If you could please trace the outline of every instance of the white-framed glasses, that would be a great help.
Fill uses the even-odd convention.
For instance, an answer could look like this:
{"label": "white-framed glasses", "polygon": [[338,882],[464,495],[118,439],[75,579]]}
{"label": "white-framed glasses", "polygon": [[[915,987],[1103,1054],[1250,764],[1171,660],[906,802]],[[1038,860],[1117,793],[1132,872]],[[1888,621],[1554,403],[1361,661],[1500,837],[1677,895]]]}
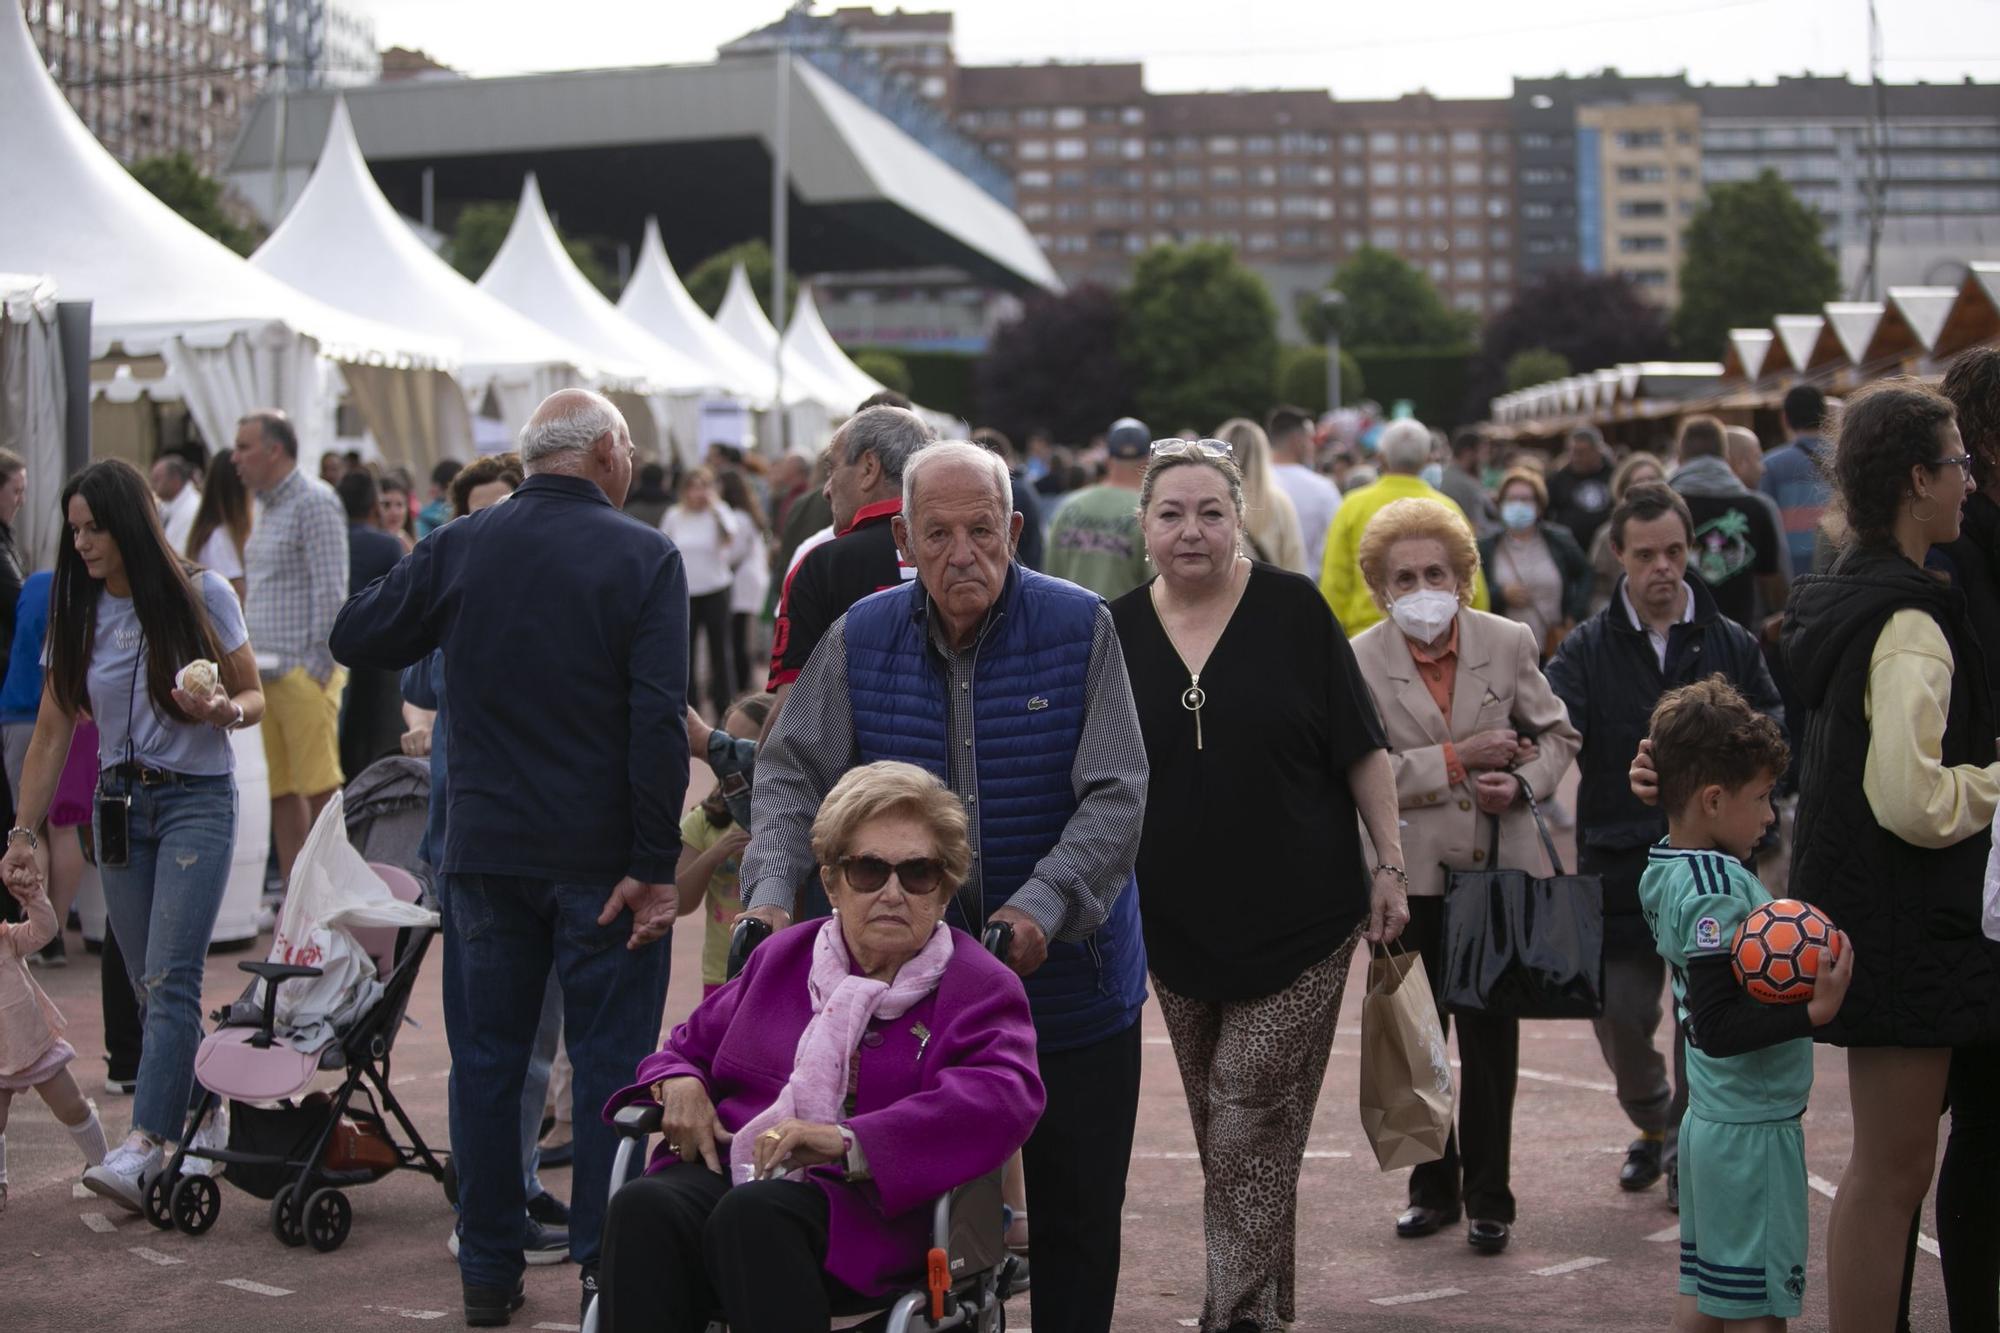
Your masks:
{"label": "white-framed glasses", "polygon": [[1177,457],[1191,455],[1214,459],[1228,459],[1233,461],[1233,446],[1225,441],[1206,438],[1192,441],[1178,438],[1153,441],[1150,446],[1151,455],[1156,458]]}

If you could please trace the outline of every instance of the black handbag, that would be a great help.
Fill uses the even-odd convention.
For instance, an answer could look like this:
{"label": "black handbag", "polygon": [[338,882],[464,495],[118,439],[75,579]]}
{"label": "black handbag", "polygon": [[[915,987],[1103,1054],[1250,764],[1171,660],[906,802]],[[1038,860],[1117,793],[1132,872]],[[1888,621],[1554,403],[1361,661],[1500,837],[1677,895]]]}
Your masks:
{"label": "black handbag", "polygon": [[1532,789],[1520,783],[1554,873],[1546,878],[1498,867],[1500,820],[1493,816],[1486,870],[1447,870],[1440,1003],[1451,1010],[1517,1018],[1595,1018],[1603,1013],[1604,922],[1601,877],[1566,873]]}

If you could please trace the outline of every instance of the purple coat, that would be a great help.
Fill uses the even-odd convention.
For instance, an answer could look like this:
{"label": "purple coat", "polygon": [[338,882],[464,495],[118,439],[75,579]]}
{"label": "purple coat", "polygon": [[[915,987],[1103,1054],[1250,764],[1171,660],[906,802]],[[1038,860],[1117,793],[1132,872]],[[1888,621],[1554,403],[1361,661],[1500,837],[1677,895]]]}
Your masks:
{"label": "purple coat", "polygon": [[[850,1127],[867,1159],[870,1180],[849,1183],[835,1166],[813,1168],[806,1177],[826,1194],[829,1206],[828,1272],[852,1289],[871,1297],[905,1289],[920,1279],[930,1241],[930,1203],[960,1185],[999,1169],[1025,1141],[1044,1108],[1044,1090],[1037,1070],[1035,1033],[1021,980],[966,934],[953,928],[954,953],[935,990],[898,1019],[872,1024],[860,1047]],[[754,951],[741,975],[703,1001],[660,1051],[640,1062],[634,1083],[613,1096],[604,1113],[607,1120],[626,1104],[651,1103],[651,1086],[665,1079],[690,1075],[702,1081],[725,1129],[733,1134],[776,1099],[792,1070],[797,1043],[812,1014],[807,984],[819,920],[779,932]],[[648,1165],[649,1174],[680,1160],[661,1145]]]}

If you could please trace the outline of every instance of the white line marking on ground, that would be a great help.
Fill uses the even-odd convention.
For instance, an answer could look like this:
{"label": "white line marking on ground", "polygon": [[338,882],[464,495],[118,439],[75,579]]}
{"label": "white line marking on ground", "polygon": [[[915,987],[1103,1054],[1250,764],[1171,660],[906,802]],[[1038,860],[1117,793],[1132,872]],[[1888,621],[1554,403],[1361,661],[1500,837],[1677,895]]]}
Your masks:
{"label": "white line marking on ground", "polygon": [[96,1197],[88,1187],[79,1182],[72,1185],[72,1199],[90,1199]]}
{"label": "white line marking on ground", "polygon": [[171,1266],[184,1264],[186,1260],[179,1257],[168,1255],[148,1247],[131,1247],[130,1252],[150,1263],[161,1266]]}
{"label": "white line marking on ground", "polygon": [[249,1293],[269,1297],[284,1297],[295,1293],[291,1290],[268,1285],[243,1278],[222,1279],[219,1284]]}
{"label": "white line marking on ground", "polygon": [[1520,1078],[1586,1090],[1610,1093],[1616,1093],[1615,1084],[1575,1078],[1569,1076],[1521,1068],[1516,1071]]}
{"label": "white line marking on ground", "polygon": [[1184,1327],[1198,1327],[1199,1321],[1195,1319],[1176,1319],[1177,1326]]}
{"label": "white line marking on ground", "polygon": [[1572,1260],[1531,1271],[1533,1275],[1547,1277],[1564,1275],[1583,1270],[1607,1263],[1608,1259],[1601,1257],[1581,1257]]}
{"label": "white line marking on ground", "polygon": [[1384,1306],[1394,1306],[1446,1298],[1466,1294],[1465,1289],[1453,1287],[1446,1287],[1388,1297],[1371,1298],[1371,1303]]}
{"label": "white line marking on ground", "polygon": [[1644,1239],[1650,1242],[1666,1242],[1677,1240],[1681,1234],[1679,1223],[1648,1235]]}
{"label": "white line marking on ground", "polygon": [[572,1323],[552,1322],[543,1322],[533,1325],[534,1329],[545,1330],[549,1333],[579,1333],[580,1325]]}
{"label": "white line marking on ground", "polygon": [[364,1309],[372,1309],[406,1318],[420,1320],[432,1320],[447,1317],[447,1311],[440,1311],[394,1307],[381,1307],[365,1306]]}
{"label": "white line marking on ground", "polygon": [[1153,1045],[1170,1045],[1170,1038],[1164,1037],[1145,1037],[1143,1040],[1144,1044]]}
{"label": "white line marking on ground", "polygon": [[99,1234],[113,1234],[117,1228],[102,1212],[88,1212],[81,1215],[80,1219],[89,1230]]}
{"label": "white line marking on ground", "polygon": [[[1837,1196],[1838,1186],[1825,1178],[1816,1174],[1809,1173],[1807,1179],[1809,1187],[1827,1198],[1832,1199]],[[1942,1257],[1937,1240],[1929,1235],[1920,1231],[1918,1238],[1918,1249],[1934,1257]]]}

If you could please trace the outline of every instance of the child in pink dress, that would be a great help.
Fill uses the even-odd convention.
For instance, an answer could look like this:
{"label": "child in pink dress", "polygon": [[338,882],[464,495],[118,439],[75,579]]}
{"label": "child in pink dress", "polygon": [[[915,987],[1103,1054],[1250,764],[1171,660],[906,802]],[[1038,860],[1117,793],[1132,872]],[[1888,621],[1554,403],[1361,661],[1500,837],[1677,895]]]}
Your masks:
{"label": "child in pink dress", "polygon": [[4,1212],[7,1196],[5,1130],[13,1095],[33,1088],[68,1129],[90,1166],[102,1163],[108,1147],[95,1109],[85,1100],[67,1066],[76,1054],[62,1035],[65,1020],[31,974],[25,961],[56,935],[58,924],[44,884],[38,879],[30,885],[6,886],[25,911],[25,922],[0,925],[0,1212]]}

